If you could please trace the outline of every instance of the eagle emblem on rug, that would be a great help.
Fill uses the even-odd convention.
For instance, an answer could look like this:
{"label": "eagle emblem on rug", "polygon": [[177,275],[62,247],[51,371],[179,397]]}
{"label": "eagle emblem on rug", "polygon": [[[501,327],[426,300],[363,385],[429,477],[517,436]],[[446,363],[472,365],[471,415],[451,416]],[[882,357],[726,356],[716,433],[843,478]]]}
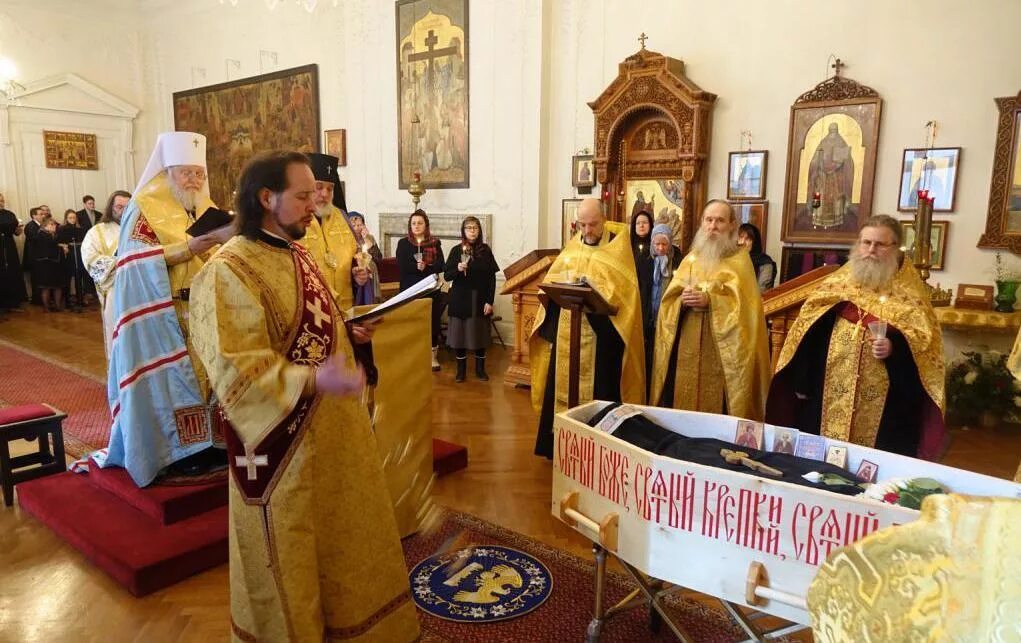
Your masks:
{"label": "eagle emblem on rug", "polygon": [[414,567],[410,574],[414,599],[420,609],[439,618],[461,622],[482,623],[505,620],[526,614],[540,606],[549,596],[552,590],[552,577],[545,565],[531,555],[509,548],[496,546],[466,548],[429,557]]}

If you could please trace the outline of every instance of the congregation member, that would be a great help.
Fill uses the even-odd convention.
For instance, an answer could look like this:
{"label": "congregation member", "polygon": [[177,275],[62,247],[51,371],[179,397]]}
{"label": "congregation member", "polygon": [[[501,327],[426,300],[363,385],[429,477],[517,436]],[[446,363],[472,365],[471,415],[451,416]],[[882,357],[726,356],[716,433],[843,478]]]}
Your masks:
{"label": "congregation member", "polygon": [[646,312],[643,304],[643,315],[646,361],[647,388],[651,387],[657,321],[664,293],[683,257],[682,252],[672,242],[672,229],[669,224],[659,223],[654,226],[650,235],[652,249],[651,254],[651,268],[648,301],[648,311]]}
{"label": "congregation member", "polygon": [[644,337],[646,349],[646,382],[648,382],[648,371],[651,366],[651,355],[648,351],[652,344],[648,331],[650,327],[654,330],[654,323],[650,321],[651,311],[651,298],[653,271],[653,263],[651,243],[651,233],[653,225],[652,215],[645,211],[641,210],[632,215],[629,227],[629,238],[636,271],[637,281],[640,296],[643,328],[646,332]]}
{"label": "congregation member", "polygon": [[455,382],[462,382],[466,379],[468,351],[473,351],[475,362],[475,374],[478,380],[489,381],[485,368],[486,352],[491,342],[491,320],[496,288],[496,273],[500,270],[491,249],[484,241],[480,219],[470,215],[464,219],[461,226],[461,243],[452,248],[446,260],[444,277],[451,285],[449,293],[448,310],[449,321],[447,339],[448,346],[455,350],[456,364]]}
{"label": "congregation member", "polygon": [[116,255],[119,239],[121,217],[132,196],[129,192],[119,190],[111,193],[101,218],[86,234],[82,242],[82,261],[95,285],[102,313],[106,354],[109,358],[111,336],[113,329],[111,298],[107,296],[113,282],[116,265]]}
{"label": "congregation member", "polygon": [[[193,284],[192,325],[195,346],[229,423],[226,434],[229,456],[230,611],[233,641],[324,641],[331,640],[414,641],[420,635],[393,508],[366,408],[359,400],[366,376],[354,363],[352,344],[345,323],[316,262],[299,242],[314,219],[315,179],[305,155],[279,152],[255,156],[242,171],[237,200],[238,233],[200,271]],[[353,342],[369,342],[372,330],[357,326],[352,329]]]}
{"label": "congregation member", "polygon": [[[579,204],[577,219],[579,232],[565,246],[549,269],[543,282],[573,282],[582,276],[618,312],[611,316],[584,314],[581,324],[579,404],[595,399],[642,404],[646,399],[645,371],[641,303],[631,245],[627,234],[617,234],[611,231],[599,200],[588,197]],[[540,414],[534,454],[548,458],[553,456],[553,416],[568,408],[568,366],[570,359],[570,313],[549,299],[538,308],[529,341],[533,406]]]}
{"label": "congregation member", "polygon": [[22,266],[18,254],[16,238],[23,234],[24,228],[14,212],[6,209],[6,200],[4,195],[0,192],[0,312],[19,310],[26,298],[26,294]]}
{"label": "congregation member", "polygon": [[95,208],[96,203],[95,198],[91,195],[87,194],[82,197],[83,208],[76,213],[79,224],[87,230],[100,221],[101,215]]}
{"label": "congregation member", "polygon": [[42,306],[45,312],[57,312],[63,309],[64,286],[63,253],[58,241],[58,224],[53,218],[46,218],[42,222],[36,236],[33,251],[33,258],[32,279],[33,287],[38,289]]}
{"label": "congregation member", "polygon": [[733,208],[725,201],[716,199],[708,202],[702,213],[701,224],[688,254],[674,273],[663,295],[657,319],[657,330],[651,391],[653,399],[661,406],[696,411],[727,414],[752,420],[762,420],[769,383],[770,365],[762,301],[752,264],[747,254],[737,247],[737,222]]}
{"label": "congregation member", "polygon": [[899,221],[887,215],[874,215],[865,222],[851,251],[849,262],[825,279],[805,302],[787,336],[769,394],[767,421],[832,438],[909,456],[936,460],[945,448],[946,432],[943,419],[944,397],[944,370],[942,336],[927,290],[911,262],[905,260],[902,250],[903,234]]}
{"label": "congregation member", "polygon": [[[402,292],[430,274],[440,274],[444,272],[445,262],[440,239],[431,234],[428,215],[420,209],[409,215],[407,236],[399,240],[395,252],[400,274],[399,288]],[[442,292],[437,291],[430,296],[432,300],[431,334],[432,350],[432,371],[439,371],[438,350],[442,330],[441,324],[445,303]]]}
{"label": "congregation member", "polygon": [[30,219],[24,226],[23,230],[25,238],[22,256],[22,264],[24,272],[29,276],[30,301],[34,305],[41,305],[41,299],[38,285],[34,280],[34,259],[41,223],[48,218],[48,206],[37,206],[30,209],[29,215]]}
{"label": "congregation member", "polygon": [[777,273],[775,261],[764,251],[760,229],[752,224],[747,223],[739,225],[738,234],[738,245],[747,250],[756,273],[757,282],[762,293],[772,288],[775,284]]}
{"label": "congregation member", "polygon": [[[174,474],[185,475],[204,472],[224,464],[223,444],[222,423],[209,396],[209,385],[204,368],[193,350],[189,323],[190,282],[221,243],[233,236],[231,225],[194,237],[186,231],[213,205],[208,192],[206,169],[206,140],[203,135],[184,131],[161,134],[121,221],[115,278],[110,293],[114,328],[108,376],[108,395],[113,421],[108,449],[93,456],[101,466],[124,467],[138,486],[147,486],[172,464]],[[137,371],[159,362],[160,368],[136,378]]]}
{"label": "congregation member", "polygon": [[367,271],[368,283],[364,286],[365,294],[360,298],[366,300],[357,302],[363,304],[373,304],[379,302],[381,298],[379,271],[379,265],[383,258],[382,253],[375,238],[371,235],[366,225],[362,213],[352,211],[347,214],[348,221],[354,234],[357,247],[356,261]]}
{"label": "congregation member", "polygon": [[89,228],[83,226],[78,218],[78,214],[72,209],[67,209],[64,214],[63,224],[58,229],[57,240],[63,252],[62,265],[64,276],[63,286],[68,304],[72,304],[71,293],[74,293],[73,308],[77,313],[88,304],[85,283],[88,277],[82,262],[81,245]]}

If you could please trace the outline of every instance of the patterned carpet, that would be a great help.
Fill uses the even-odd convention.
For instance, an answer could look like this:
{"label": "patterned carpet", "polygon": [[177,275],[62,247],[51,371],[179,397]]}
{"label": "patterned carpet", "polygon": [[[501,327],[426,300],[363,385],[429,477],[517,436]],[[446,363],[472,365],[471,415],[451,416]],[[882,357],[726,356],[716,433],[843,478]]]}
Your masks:
{"label": "patterned carpet", "polygon": [[106,446],[109,440],[110,415],[106,395],[105,383],[71,370],[55,362],[14,347],[4,341],[0,346],[0,406],[12,406],[30,403],[47,403],[65,412],[68,416],[63,425],[65,448],[68,455],[78,458],[87,453]]}
{"label": "patterned carpet", "polygon": [[[467,624],[444,620],[419,611],[423,642],[489,641],[541,643],[584,640],[594,601],[594,562],[548,546],[518,533],[497,526],[465,513],[448,510],[439,529],[428,535],[417,535],[404,542],[404,552],[409,570],[441,548],[457,549],[474,546],[501,545],[529,553],[549,568],[553,578],[553,591],[549,599],[536,610],[518,618],[489,624]],[[744,640],[741,630],[721,611],[713,610],[702,603],[684,598],[671,600],[671,610],[694,641],[720,643]],[[605,643],[641,641],[675,641],[666,626],[657,636],[648,630],[648,611],[643,608],[617,615],[604,625],[601,641]],[[628,576],[610,571],[607,575],[607,605],[613,605],[636,587]]]}

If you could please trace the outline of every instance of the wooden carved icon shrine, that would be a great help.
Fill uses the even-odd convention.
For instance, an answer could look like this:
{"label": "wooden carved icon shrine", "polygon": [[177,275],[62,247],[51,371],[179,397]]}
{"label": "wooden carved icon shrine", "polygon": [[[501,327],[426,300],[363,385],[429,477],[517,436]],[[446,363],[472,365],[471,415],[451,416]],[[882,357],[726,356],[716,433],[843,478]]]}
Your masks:
{"label": "wooden carved icon shrine", "polygon": [[711,117],[716,95],[703,90],[685,76],[683,62],[646,49],[643,42],[640,50],[620,63],[617,77],[590,106],[594,113],[595,131],[595,167],[610,220],[628,222],[633,212],[643,209],[652,213],[654,220],[672,224],[675,242],[685,251],[690,244],[696,228],[693,224],[706,201],[708,160],[711,138]]}

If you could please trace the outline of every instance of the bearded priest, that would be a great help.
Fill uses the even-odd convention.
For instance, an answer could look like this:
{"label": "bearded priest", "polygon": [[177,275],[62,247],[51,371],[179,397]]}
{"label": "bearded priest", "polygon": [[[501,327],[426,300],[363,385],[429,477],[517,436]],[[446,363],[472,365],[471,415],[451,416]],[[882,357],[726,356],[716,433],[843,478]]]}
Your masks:
{"label": "bearded priest", "polygon": [[[577,217],[579,232],[565,246],[547,272],[544,282],[574,282],[583,277],[617,312],[612,317],[584,314],[581,322],[579,404],[594,400],[620,401],[641,404],[645,402],[645,366],[640,294],[630,241],[623,226],[618,232],[612,231],[598,199],[586,198],[579,206]],[[533,406],[540,414],[535,450],[536,455],[552,458],[554,450],[553,431],[553,416],[567,409],[570,353],[570,312],[549,301],[538,308],[529,342]]]}
{"label": "bearded priest", "polygon": [[346,311],[353,306],[373,302],[368,270],[357,265],[354,258],[359,250],[354,232],[347,220],[345,212],[335,205],[335,196],[340,193],[337,157],[318,153],[308,154],[315,181],[314,201],[316,208],[315,217],[300,243],[310,251],[334,292],[341,310]]}
{"label": "bearded priest", "polygon": [[870,217],[861,229],[847,264],[824,280],[804,304],[784,343],[768,400],[767,419],[770,423],[795,427],[799,430],[913,457],[936,460],[945,448],[944,403],[944,368],[941,330],[926,288],[910,261],[905,261],[901,246],[904,237],[899,222],[886,214]]}
{"label": "bearded priest", "polygon": [[223,463],[222,440],[204,368],[194,354],[189,335],[189,300],[191,281],[216,249],[234,233],[229,225],[197,237],[190,236],[186,230],[213,204],[209,196],[206,172],[206,140],[203,135],[189,132],[162,133],[122,217],[113,285],[108,294],[112,329],[108,375],[108,399],[113,421],[108,449],[92,455],[100,466],[123,466],[138,486],[148,486],[167,466],[175,464],[175,474],[198,474]]}
{"label": "bearded priest", "polygon": [[723,413],[758,421],[762,420],[769,383],[769,356],[762,301],[754,267],[747,253],[741,251],[737,244],[738,222],[731,204],[715,198],[706,204],[691,250],[675,271],[664,293],[658,314],[652,375],[651,399],[661,406],[702,412]]}
{"label": "bearded priest", "polygon": [[372,329],[356,325],[347,327],[312,256],[298,242],[313,220],[315,182],[306,157],[298,152],[266,152],[251,159],[241,174],[238,190],[238,233],[210,260],[195,279],[192,314],[195,346],[229,422],[225,432],[229,455],[231,641],[413,641],[419,632],[393,509],[367,411],[360,398],[366,375],[354,366],[352,343],[371,341]]}

